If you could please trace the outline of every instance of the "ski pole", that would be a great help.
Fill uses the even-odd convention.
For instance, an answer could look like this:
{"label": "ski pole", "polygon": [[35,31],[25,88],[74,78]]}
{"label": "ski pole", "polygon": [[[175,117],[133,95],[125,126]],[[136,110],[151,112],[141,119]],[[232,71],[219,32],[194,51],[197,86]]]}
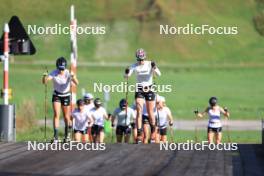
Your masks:
{"label": "ski pole", "polygon": [[[159,111],[157,105],[157,95],[158,95],[156,92],[155,108],[157,113],[157,124],[156,122],[158,129],[159,132],[160,130],[160,126],[159,128],[160,122]],[[153,71],[153,75],[154,85],[156,85],[155,75]]]}
{"label": "ski pole", "polygon": [[170,136],[171,143],[174,143],[174,136],[173,127],[170,125],[169,124]]}
{"label": "ski pole", "polygon": [[[46,143],[47,139],[46,133],[47,125],[47,83],[45,83],[44,87],[45,85],[45,91],[44,89],[45,94],[44,99],[44,117],[45,115],[44,120],[45,118],[44,123],[44,138]],[[45,71],[44,76],[47,76],[48,75],[48,71],[47,66],[45,67],[46,73]]]}
{"label": "ski pole", "polygon": [[112,125],[111,136],[111,143],[114,143],[114,127]]}
{"label": "ski pole", "polygon": [[[72,103],[73,99],[73,93],[72,78],[73,80],[72,75],[72,67],[71,65],[69,70],[70,74],[70,116],[72,115],[73,109],[73,101]],[[69,126],[70,125],[72,126],[71,131],[71,139],[73,142],[74,138],[74,123],[72,119],[71,124],[70,123],[69,124],[70,120],[67,125]]]}
{"label": "ski pole", "polygon": [[[125,125],[127,125],[128,109],[127,111],[128,107],[128,87],[129,81],[128,80],[128,76],[126,76],[126,93],[125,97],[126,103],[126,110],[125,114],[126,112]],[[125,72],[127,75],[129,73],[129,69],[127,68]]]}
{"label": "ski pole", "polygon": [[[128,111],[128,88],[129,82],[128,77],[127,75],[126,77],[126,91],[125,89],[126,93],[125,98],[126,102],[126,106],[125,113],[126,113],[125,120],[125,125],[127,125]],[[129,73],[129,68],[126,68],[125,73],[126,75],[130,74]],[[124,139],[125,141],[125,137],[124,135]]]}
{"label": "ski pole", "polygon": [[199,142],[198,141],[198,131],[197,127],[198,119],[198,114],[199,112],[197,107],[195,111],[194,110],[195,116],[195,143]]}
{"label": "ski pole", "polygon": [[[225,123],[227,131],[228,141],[228,143],[231,143],[231,140],[229,128],[229,121],[227,117],[225,117]],[[227,114],[228,111],[227,106],[226,108],[225,106],[224,110]]]}
{"label": "ski pole", "polygon": [[111,118],[111,143],[114,143],[114,124],[113,117],[109,112],[108,117],[110,120]]}

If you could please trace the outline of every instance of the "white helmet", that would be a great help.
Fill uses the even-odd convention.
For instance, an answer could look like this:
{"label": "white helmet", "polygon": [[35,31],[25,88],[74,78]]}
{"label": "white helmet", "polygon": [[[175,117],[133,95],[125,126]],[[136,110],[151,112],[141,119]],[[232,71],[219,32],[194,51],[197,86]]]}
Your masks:
{"label": "white helmet", "polygon": [[157,94],[156,99],[157,97],[157,102],[165,102],[165,97],[161,96]]}
{"label": "white helmet", "polygon": [[84,96],[84,100],[90,100],[94,98],[92,94],[90,93],[86,93]]}
{"label": "white helmet", "polygon": [[145,53],[144,49],[140,48],[141,49],[137,49],[136,54],[137,61],[141,61],[145,59],[146,57],[146,51]]}

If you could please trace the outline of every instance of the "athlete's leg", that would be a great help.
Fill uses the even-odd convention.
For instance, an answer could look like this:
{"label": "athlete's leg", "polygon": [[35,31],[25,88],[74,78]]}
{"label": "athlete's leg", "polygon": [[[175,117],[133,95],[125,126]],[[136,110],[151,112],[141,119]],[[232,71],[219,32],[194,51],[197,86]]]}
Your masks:
{"label": "athlete's leg", "polygon": [[144,100],[143,98],[136,98],[136,106],[137,114],[136,119],[137,133],[137,137],[140,141],[142,137],[141,135],[142,133],[141,134],[142,126],[142,115]]}
{"label": "athlete's leg", "polygon": [[96,139],[97,137],[96,132],[97,134],[96,130],[96,126],[94,124],[91,129],[92,141],[94,143],[96,143]]}
{"label": "athlete's leg", "polygon": [[165,142],[163,143],[167,142],[167,135],[161,135],[161,142]]}
{"label": "athlete's leg", "polygon": [[103,143],[104,141],[104,131],[102,129],[99,134],[99,143]]}
{"label": "athlete's leg", "polygon": [[58,135],[59,121],[61,107],[61,103],[59,102],[53,102],[53,106],[54,116],[53,120],[54,134],[54,138],[57,139],[58,139]]}
{"label": "athlete's leg", "polygon": [[219,132],[215,134],[216,136],[216,142],[217,144],[221,143],[222,139],[222,132]]}
{"label": "athlete's leg", "polygon": [[208,133],[208,141],[209,143],[213,143],[214,141],[214,132],[210,131]]}
{"label": "athlete's leg", "polygon": [[116,139],[117,143],[122,143],[123,136],[123,132],[121,126],[117,126],[116,129]]}
{"label": "athlete's leg", "polygon": [[128,127],[127,126],[124,136],[124,141],[125,143],[129,143],[131,134],[131,129]]}
{"label": "athlete's leg", "polygon": [[156,135],[155,129],[155,125],[156,127],[155,122],[155,118],[154,111],[155,101],[146,101],[146,106],[149,117],[151,130],[151,140],[155,140],[155,133]]}
{"label": "athlete's leg", "polygon": [[135,123],[132,129],[133,131],[133,139],[136,144],[137,136],[137,128]]}
{"label": "athlete's leg", "polygon": [[149,128],[149,124],[145,124],[147,123],[143,124],[143,128],[144,140],[144,144],[147,144],[149,141],[149,135],[150,137]]}
{"label": "athlete's leg", "polygon": [[89,141],[89,139],[88,134],[83,134],[83,139],[84,141],[82,142],[86,142],[85,143]]}
{"label": "athlete's leg", "polygon": [[83,133],[82,136],[83,142],[85,142],[85,143],[89,141],[88,130],[88,128],[86,128]]}
{"label": "athlete's leg", "polygon": [[75,135],[75,141],[80,142],[81,142],[81,136],[82,136],[80,132],[77,132],[73,135]]}
{"label": "athlete's leg", "polygon": [[125,137],[125,143],[129,143],[131,134],[126,134]]}
{"label": "athlete's leg", "polygon": [[157,127],[156,128],[156,132],[155,141],[156,143],[160,143],[160,142],[162,139],[162,135],[160,135]]}
{"label": "athlete's leg", "polygon": [[88,131],[87,131],[89,138],[89,142],[93,142],[93,135],[91,133],[91,129],[93,128],[89,127],[88,126]]}
{"label": "athlete's leg", "polygon": [[70,110],[70,106],[62,106],[63,113],[65,125],[65,135],[64,133],[65,138],[69,137],[70,135],[71,130],[72,126],[70,118],[70,114],[71,114]]}
{"label": "athlete's leg", "polygon": [[116,135],[117,144],[118,143],[122,143],[122,141],[123,135]]}

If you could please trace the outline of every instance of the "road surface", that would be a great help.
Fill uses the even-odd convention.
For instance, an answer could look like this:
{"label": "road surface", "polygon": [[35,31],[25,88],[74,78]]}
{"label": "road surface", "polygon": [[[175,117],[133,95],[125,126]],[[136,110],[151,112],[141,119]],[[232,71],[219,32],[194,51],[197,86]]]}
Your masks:
{"label": "road surface", "polygon": [[113,175],[117,176],[126,175],[133,175],[137,176],[144,175],[155,175],[204,176],[209,176],[254,175],[258,176],[264,175],[263,168],[264,158],[263,145],[249,145],[251,144],[239,145],[238,151],[211,151],[207,150],[203,151],[160,151],[158,144],[139,145],[133,144],[116,144],[106,145],[106,151],[79,151],[75,150],[71,151],[27,151],[27,143],[0,143],[0,175],[7,176],[25,175],[36,176],[65,175],[74,175],[78,176],[87,175]]}

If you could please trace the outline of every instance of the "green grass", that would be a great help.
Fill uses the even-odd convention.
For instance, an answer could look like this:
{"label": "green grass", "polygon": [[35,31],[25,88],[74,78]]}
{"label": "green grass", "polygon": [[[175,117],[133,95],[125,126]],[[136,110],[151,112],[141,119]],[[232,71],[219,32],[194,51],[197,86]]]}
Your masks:
{"label": "green grass", "polygon": [[[263,76],[264,72],[263,68],[246,68],[214,69],[199,68],[187,69],[175,69],[161,68],[162,76],[155,81],[159,85],[172,84],[172,93],[159,93],[166,97],[166,103],[171,109],[175,118],[180,119],[194,119],[193,111],[197,106],[201,112],[208,104],[208,99],[212,96],[217,96],[219,99],[219,105],[226,106],[230,109],[231,115],[231,119],[262,119],[264,108],[263,104],[264,92],[263,87],[264,80]],[[11,65],[10,72],[10,86],[13,90],[13,98],[11,102],[16,104],[19,110],[23,101],[35,101],[36,107],[37,119],[44,119],[44,87],[41,83],[41,76],[44,71],[44,67],[34,66],[29,66]],[[78,77],[80,84],[78,87],[78,97],[81,98],[81,88],[85,88],[88,91],[93,93],[95,97],[105,98],[102,92],[94,92],[94,83],[106,85],[120,84],[124,80],[122,76],[125,68],[112,68],[98,67],[94,68],[86,67],[81,67],[78,71]],[[112,112],[118,105],[119,100],[125,96],[125,92],[123,93],[114,92],[110,94],[111,101],[108,104],[108,112]],[[52,82],[48,86],[48,118],[52,117],[51,94],[52,96]],[[134,93],[129,93],[129,103],[132,104],[134,99]],[[134,77],[131,77],[130,84],[134,84]],[[49,67],[50,71],[53,67]],[[1,73],[0,74],[0,78],[2,78]]]}

